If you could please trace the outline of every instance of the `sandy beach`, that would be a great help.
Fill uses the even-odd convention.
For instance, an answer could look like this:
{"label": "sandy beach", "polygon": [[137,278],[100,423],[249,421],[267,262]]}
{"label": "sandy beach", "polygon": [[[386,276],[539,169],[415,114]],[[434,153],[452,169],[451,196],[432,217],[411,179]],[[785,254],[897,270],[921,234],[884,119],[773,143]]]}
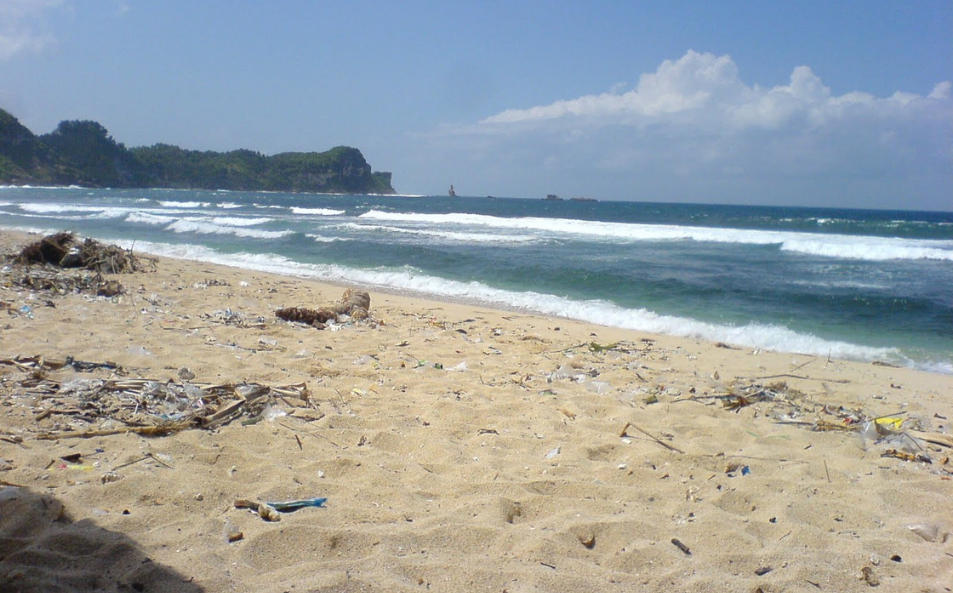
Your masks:
{"label": "sandy beach", "polygon": [[[152,271],[107,276],[124,288],[117,296],[24,286],[18,267],[4,262],[0,293],[0,591],[475,591],[500,592],[559,591],[953,591],[953,436],[953,377],[888,366],[741,348],[369,290],[370,320],[342,320],[323,329],[276,319],[277,308],[318,306],[341,299],[343,286],[163,257]],[[235,501],[277,502],[326,497],[327,501],[268,521]],[[40,236],[2,232],[0,253],[12,255]],[[154,426],[185,421],[163,436],[144,435],[142,419]],[[208,419],[233,404],[236,416]]]}

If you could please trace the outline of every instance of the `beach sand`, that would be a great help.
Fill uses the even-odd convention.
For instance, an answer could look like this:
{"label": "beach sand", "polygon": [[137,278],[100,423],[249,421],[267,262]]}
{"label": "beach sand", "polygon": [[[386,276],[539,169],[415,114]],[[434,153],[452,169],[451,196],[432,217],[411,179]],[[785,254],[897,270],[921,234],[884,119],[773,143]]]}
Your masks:
{"label": "beach sand", "polygon": [[[940,444],[953,419],[953,377],[885,366],[745,349],[370,290],[372,321],[346,323],[321,330],[275,319],[276,308],[313,307],[341,298],[343,287],[195,262],[159,258],[156,271],[112,276],[126,291],[111,299],[88,293],[57,295],[12,283],[9,267],[0,281],[0,519],[0,591],[559,591],[866,591],[950,591],[953,586],[953,450]],[[143,379],[193,385],[256,383],[272,387],[306,384],[307,400],[278,397],[264,420],[244,416],[210,429],[194,428],[155,438],[121,431],[126,425],[101,414],[111,400],[102,392],[76,390],[102,379]],[[238,499],[282,501],[326,496],[323,508],[304,508],[271,523],[233,504]],[[865,438],[850,418],[900,417],[904,420],[892,445]],[[122,368],[35,370],[9,362],[16,356],[118,364]],[[2,232],[0,253],[14,253],[39,236]],[[882,456],[907,443],[921,460]],[[120,434],[81,438],[68,432],[113,429]],[[915,428],[934,435],[917,449]],[[126,412],[137,404],[127,393]]]}

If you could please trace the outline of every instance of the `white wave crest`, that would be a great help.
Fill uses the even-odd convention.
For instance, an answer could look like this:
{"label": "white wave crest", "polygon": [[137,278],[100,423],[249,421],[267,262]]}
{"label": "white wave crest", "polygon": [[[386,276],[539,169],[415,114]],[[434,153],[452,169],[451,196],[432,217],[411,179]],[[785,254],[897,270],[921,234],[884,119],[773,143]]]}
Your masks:
{"label": "white wave crest", "polygon": [[215,224],[227,226],[233,226],[242,227],[255,226],[268,223],[275,219],[263,217],[259,218],[223,217],[212,217],[214,218],[203,219]]}
{"label": "white wave crest", "polygon": [[579,235],[592,239],[628,242],[690,240],[702,242],[729,243],[759,245],[778,245],[782,250],[835,258],[878,260],[905,259],[932,259],[953,261],[953,241],[939,240],[919,240],[884,237],[741,229],[628,223],[616,223],[558,218],[506,218],[473,214],[432,214],[387,212],[372,210],[360,215],[362,219],[529,230],[558,234]]}
{"label": "white wave crest", "polygon": [[375,231],[433,237],[456,241],[474,243],[522,243],[536,241],[535,237],[524,235],[507,235],[483,233],[473,233],[414,229],[383,225],[373,225],[349,223],[345,223],[337,226],[341,228],[362,231]]}
{"label": "white wave crest", "polygon": [[345,210],[338,210],[322,208],[311,208],[291,207],[291,211],[295,214],[308,215],[331,216],[337,216],[345,214]]}
{"label": "white wave crest", "polygon": [[170,224],[166,229],[179,233],[216,234],[229,234],[244,238],[273,239],[284,237],[294,233],[295,232],[290,230],[282,231],[267,231],[220,225],[209,222],[194,220],[181,219]]}
{"label": "white wave crest", "polygon": [[932,241],[874,237],[829,236],[821,235],[816,237],[792,239],[784,241],[781,246],[781,250],[826,257],[875,261],[899,259],[920,259],[953,261],[953,242],[937,240]]}
{"label": "white wave crest", "polygon": [[[59,215],[63,217],[75,220],[84,218],[89,219],[110,219],[123,217],[135,210],[130,208],[99,206],[82,206],[66,204],[42,204],[20,203],[17,205],[21,211],[31,213],[38,214]],[[86,213],[82,216],[78,216],[74,213]]]}
{"label": "white wave crest", "polygon": [[126,222],[157,225],[170,224],[178,219],[174,217],[157,215],[145,212],[134,212],[127,215]]}
{"label": "white wave crest", "polygon": [[350,238],[331,236],[326,236],[311,234],[306,234],[306,236],[312,239],[316,242],[321,243],[327,243],[342,242],[353,241],[354,239]]}
{"label": "white wave crest", "polygon": [[184,201],[167,201],[159,200],[158,202],[162,207],[169,208],[183,208],[187,209],[202,208],[206,208],[210,206],[212,202]]}
{"label": "white wave crest", "polygon": [[241,205],[233,202],[222,202],[215,205],[219,208],[226,209],[232,209],[241,208]]}

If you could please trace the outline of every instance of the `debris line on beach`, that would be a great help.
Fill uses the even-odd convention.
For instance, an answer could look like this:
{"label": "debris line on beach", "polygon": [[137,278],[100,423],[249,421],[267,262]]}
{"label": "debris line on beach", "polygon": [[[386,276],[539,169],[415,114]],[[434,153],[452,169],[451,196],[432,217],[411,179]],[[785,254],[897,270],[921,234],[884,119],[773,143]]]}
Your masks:
{"label": "debris line on beach", "polygon": [[[202,384],[121,377],[124,370],[113,362],[98,363],[76,360],[70,357],[60,360],[20,356],[0,359],[0,364],[13,366],[26,374],[17,382],[20,388],[41,396],[48,404],[34,408],[34,420],[38,423],[48,420],[52,425],[38,426],[36,438],[50,440],[104,436],[115,434],[134,433],[146,436],[163,436],[192,428],[215,429],[243,416],[242,424],[251,424],[285,414],[280,405],[292,408],[311,407],[310,393],[305,383],[277,386],[249,383]],[[85,372],[100,369],[112,371],[112,377],[105,379],[75,377],[67,381],[57,380],[51,373],[65,368]],[[69,422],[61,422],[60,418],[70,418]]]}

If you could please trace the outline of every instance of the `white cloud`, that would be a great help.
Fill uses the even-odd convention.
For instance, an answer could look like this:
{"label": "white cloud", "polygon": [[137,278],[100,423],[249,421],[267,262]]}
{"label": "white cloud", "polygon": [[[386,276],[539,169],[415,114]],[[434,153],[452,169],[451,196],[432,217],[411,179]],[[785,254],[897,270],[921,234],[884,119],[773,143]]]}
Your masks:
{"label": "white cloud", "polygon": [[777,129],[794,121],[805,121],[815,125],[856,114],[863,114],[868,117],[896,117],[903,108],[917,108],[925,100],[949,100],[950,82],[941,83],[928,97],[899,92],[888,98],[879,98],[866,93],[854,92],[835,97],[808,65],[794,68],[788,84],[766,89],[756,85],[747,85],[740,79],[738,68],[730,57],[689,51],[679,60],[665,60],[655,72],[641,75],[635,88],[625,93],[613,92],[581,97],[523,109],[510,109],[489,117],[480,122],[485,128],[572,118],[588,120],[589,124],[635,125],[662,124],[718,127],[725,132],[736,132],[751,128]]}
{"label": "white cloud", "polygon": [[853,207],[950,208],[948,187],[953,186],[953,83],[941,82],[925,95],[901,90],[883,98],[861,90],[836,95],[808,65],[795,67],[786,83],[774,86],[745,82],[731,57],[690,51],[680,58],[663,62],[655,71],[640,75],[635,86],[530,107],[502,111],[468,127],[448,128],[426,140],[442,152],[429,155],[452,170],[460,185],[493,184],[487,192],[529,196],[552,193],[622,199],[781,203]]}
{"label": "white cloud", "polygon": [[55,37],[46,30],[46,15],[50,10],[58,8],[63,4],[63,0],[1,0],[0,5],[0,60],[5,60],[23,52],[40,52],[56,43]]}

